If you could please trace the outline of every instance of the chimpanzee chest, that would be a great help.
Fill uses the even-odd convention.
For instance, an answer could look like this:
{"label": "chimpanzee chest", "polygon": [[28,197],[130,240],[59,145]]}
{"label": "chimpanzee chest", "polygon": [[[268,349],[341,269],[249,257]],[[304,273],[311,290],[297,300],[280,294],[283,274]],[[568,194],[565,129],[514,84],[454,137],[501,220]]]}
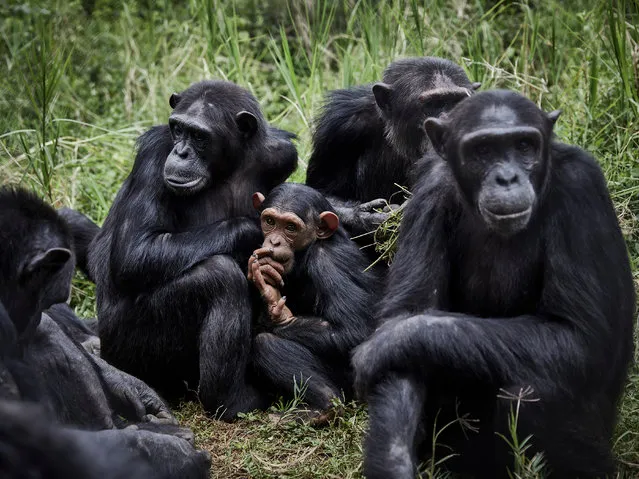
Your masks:
{"label": "chimpanzee chest", "polygon": [[450,307],[454,311],[480,316],[489,317],[512,316],[536,313],[543,285],[543,254],[540,241],[533,237],[526,237],[508,240],[488,235],[482,238],[477,235],[471,235],[461,239],[452,251],[451,262]]}

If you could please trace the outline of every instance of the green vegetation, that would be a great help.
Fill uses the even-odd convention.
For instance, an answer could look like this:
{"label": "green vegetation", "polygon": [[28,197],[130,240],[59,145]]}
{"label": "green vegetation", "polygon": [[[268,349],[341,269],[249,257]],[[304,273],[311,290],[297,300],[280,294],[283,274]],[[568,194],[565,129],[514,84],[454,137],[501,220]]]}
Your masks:
{"label": "green vegetation", "polygon": [[[9,2],[0,2],[0,182],[32,187],[56,206],[67,205],[78,209],[101,223],[116,192],[132,165],[135,138],[151,124],[165,122],[169,113],[168,96],[203,78],[224,78],[244,85],[258,97],[269,121],[299,135],[300,168],[292,178],[301,182],[310,149],[310,131],[326,90],[378,80],[384,67],[397,56],[442,55],[462,64],[473,81],[482,81],[483,88],[506,87],[525,93],[546,110],[564,109],[556,130],[562,140],[588,148],[598,159],[605,173],[637,275],[639,259],[639,5],[636,0],[504,1],[456,0],[316,0],[189,0],[184,2],[165,0],[62,0]],[[180,409],[179,416],[196,431],[199,443],[213,452],[215,477],[361,477],[361,439],[367,417],[364,408],[350,405],[331,428],[317,429],[269,413],[249,414],[235,424],[224,424],[205,417],[197,405],[189,404]],[[622,468],[619,478],[639,475],[639,375],[632,371],[614,445]],[[525,458],[526,439],[507,435],[518,461],[516,477],[538,477],[539,458]],[[72,301],[79,315],[95,315],[93,286],[77,276]],[[432,465],[424,465],[425,477],[443,477]],[[393,242],[393,222],[383,234]]]}

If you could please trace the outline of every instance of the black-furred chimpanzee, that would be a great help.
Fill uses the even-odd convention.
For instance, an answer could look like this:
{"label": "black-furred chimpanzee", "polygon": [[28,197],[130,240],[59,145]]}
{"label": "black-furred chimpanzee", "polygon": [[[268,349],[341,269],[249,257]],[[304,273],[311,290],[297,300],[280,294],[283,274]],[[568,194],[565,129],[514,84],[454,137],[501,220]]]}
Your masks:
{"label": "black-furred chimpanzee", "polygon": [[247,260],[262,238],[250,196],[256,191],[269,191],[288,177],[297,165],[297,154],[289,133],[271,127],[264,119],[257,101],[248,91],[234,84],[220,81],[202,81],[169,98],[173,109],[168,125],[154,127],[138,140],[138,151],[132,171],[120,190],[100,231],[89,247],[89,270],[96,281],[101,355],[107,361],[156,387],[170,400],[198,387],[199,399],[208,411],[217,412],[225,419],[231,419],[239,412],[261,406],[260,396],[245,378],[252,338],[252,312],[249,285],[243,270]]}
{"label": "black-furred chimpanzee", "polygon": [[383,82],[330,92],[322,113],[318,119],[313,138],[313,150],[308,166],[306,183],[322,192],[332,203],[344,224],[351,234],[362,234],[370,231],[385,218],[386,213],[376,213],[375,209],[383,207],[387,200],[395,203],[404,201],[399,187],[412,188],[414,167],[428,147],[428,139],[423,129],[424,120],[429,117],[437,117],[453,108],[458,102],[471,95],[481,85],[470,81],[461,67],[450,61],[435,57],[420,57],[397,60],[388,66],[383,75]]}
{"label": "black-furred chimpanzee", "polygon": [[[59,302],[67,300],[74,265],[72,237],[64,222],[53,209],[33,195],[22,190],[0,189],[0,289],[0,300],[7,308],[0,307],[0,460],[0,476],[11,477],[25,471],[41,470],[46,477],[65,477],[63,471],[75,470],[75,475],[91,477],[206,477],[210,463],[209,454],[193,449],[191,431],[179,427],[164,402],[143,382],[118,370],[88,353],[78,339],[91,336],[67,306]],[[35,410],[14,402],[26,401],[39,404],[38,417],[32,415]],[[74,456],[64,463],[55,456],[64,452]],[[137,467],[137,458],[150,467]],[[138,473],[151,470],[146,476]],[[83,432],[70,427],[82,427]],[[65,334],[73,328],[73,334]]]}
{"label": "black-furred chimpanzee", "polygon": [[514,92],[489,90],[460,103],[445,119],[428,119],[424,125],[437,153],[428,155],[401,225],[397,256],[391,266],[379,317],[384,321],[372,337],[355,351],[356,389],[369,398],[370,429],[365,448],[366,477],[414,477],[417,461],[430,455],[432,432],[465,415],[477,421],[478,431],[464,430],[464,420],[446,428],[437,439],[459,455],[445,464],[481,477],[504,478],[513,458],[505,439],[509,412],[517,407],[516,398],[522,398],[516,431],[521,441],[531,435],[529,455],[542,450],[550,473],[556,478],[601,477],[612,472],[611,437],[616,419],[616,409],[632,355],[635,294],[625,245],[602,172],[591,154],[555,140],[552,131],[559,112],[543,113],[534,103]]}
{"label": "black-furred chimpanzee", "polygon": [[306,384],[305,400],[311,407],[326,410],[331,404],[331,399],[341,396],[341,390],[349,397],[352,390],[352,375],[350,367],[350,351],[372,333],[373,303],[379,282],[374,273],[366,270],[368,260],[339,224],[339,219],[330,204],[319,192],[305,185],[286,183],[275,188],[266,198],[260,193],[254,193],[254,207],[261,212],[261,225],[264,236],[263,244],[249,260],[249,277],[260,291],[267,310],[262,326],[254,341],[253,360],[254,369],[270,391],[292,397],[296,381],[298,385]]}

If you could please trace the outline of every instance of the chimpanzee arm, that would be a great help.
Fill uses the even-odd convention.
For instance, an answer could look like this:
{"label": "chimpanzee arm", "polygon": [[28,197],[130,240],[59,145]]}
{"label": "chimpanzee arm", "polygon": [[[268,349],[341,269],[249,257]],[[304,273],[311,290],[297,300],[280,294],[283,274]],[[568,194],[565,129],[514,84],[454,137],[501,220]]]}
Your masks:
{"label": "chimpanzee arm", "polygon": [[499,387],[524,380],[540,388],[557,386],[556,377],[569,378],[581,387],[571,387],[575,392],[605,387],[607,380],[620,386],[632,348],[632,330],[634,311],[634,288],[625,246],[601,171],[587,155],[584,161],[562,168],[556,164],[554,187],[546,201],[548,218],[544,227],[546,237],[546,257],[544,283],[537,314],[506,318],[484,318],[433,310],[389,321],[378,330],[370,341],[360,347],[354,355],[358,390],[365,391],[388,371],[445,372],[446,376],[479,381]]}
{"label": "chimpanzee arm", "polygon": [[393,262],[393,266],[389,271],[384,299],[380,304],[379,318],[395,317],[404,313],[417,313],[427,308],[447,309],[448,303],[448,291],[449,265],[447,241],[451,232],[451,225],[454,220],[448,208],[459,201],[456,195],[452,174],[447,164],[437,157],[432,159],[425,165],[424,180],[418,184],[411,200],[406,206],[401,224],[397,252]]}
{"label": "chimpanzee arm", "polygon": [[273,334],[299,342],[315,353],[320,354],[346,353],[365,339],[372,330],[372,307],[378,280],[373,272],[365,271],[367,262],[355,244],[341,233],[332,244],[315,243],[309,250],[301,267],[306,271],[315,294],[315,316],[297,316],[291,324],[275,328]]}
{"label": "chimpanzee arm", "polygon": [[63,218],[69,227],[73,236],[74,244],[74,250],[76,257],[76,267],[82,271],[89,279],[93,280],[87,266],[87,262],[89,246],[95,236],[100,232],[100,227],[86,216],[79,212],[69,208],[63,208],[58,210],[58,214]]}
{"label": "chimpanzee arm", "polygon": [[122,288],[128,285],[134,287],[159,285],[180,276],[197,264],[214,255],[230,255],[249,258],[250,253],[261,240],[261,233],[254,219],[246,217],[238,217],[176,233],[164,231],[160,228],[146,230],[130,223],[122,225],[115,233],[111,259],[113,269],[119,272],[116,279]]}

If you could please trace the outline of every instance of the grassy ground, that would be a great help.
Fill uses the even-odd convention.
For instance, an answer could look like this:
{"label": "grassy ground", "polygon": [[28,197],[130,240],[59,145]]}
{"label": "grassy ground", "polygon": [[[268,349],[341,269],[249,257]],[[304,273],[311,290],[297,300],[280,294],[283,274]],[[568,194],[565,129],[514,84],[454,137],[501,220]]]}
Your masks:
{"label": "grassy ground", "polygon": [[[57,206],[75,207],[101,223],[116,192],[132,165],[135,137],[151,124],[165,122],[169,113],[168,96],[203,78],[225,78],[247,87],[258,97],[270,121],[299,135],[300,168],[292,179],[301,180],[310,148],[310,130],[325,90],[378,80],[384,67],[397,56],[430,54],[448,57],[463,65],[473,81],[483,81],[484,88],[509,87],[528,95],[547,110],[564,109],[556,131],[563,140],[589,148],[601,162],[623,227],[635,273],[639,265],[639,29],[639,7],[634,0],[509,1],[323,0],[314,1],[259,0],[191,0],[187,2],[139,0],[51,0],[43,2],[1,2],[0,12],[0,182],[31,186]],[[180,407],[179,416],[196,430],[199,442],[213,452],[215,477],[361,477],[361,438],[367,420],[364,408],[353,406],[330,428],[316,430],[270,413],[250,414],[230,426],[205,417],[195,404]],[[639,377],[634,370],[630,379],[614,446],[622,465],[621,477],[639,477]],[[94,315],[94,291],[90,284],[78,277],[74,283],[73,304],[80,315]],[[429,469],[425,475],[442,477]]]}

